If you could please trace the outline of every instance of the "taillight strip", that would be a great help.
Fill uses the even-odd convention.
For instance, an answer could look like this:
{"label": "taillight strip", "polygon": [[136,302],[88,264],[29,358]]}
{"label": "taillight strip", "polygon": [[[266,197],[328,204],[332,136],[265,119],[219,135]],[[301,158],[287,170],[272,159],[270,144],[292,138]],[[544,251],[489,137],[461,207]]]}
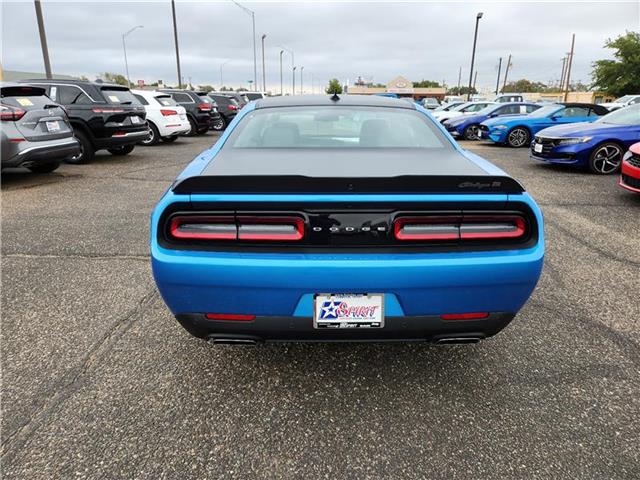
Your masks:
{"label": "taillight strip", "polygon": [[526,232],[526,223],[523,217],[515,215],[466,215],[458,217],[434,216],[425,215],[421,217],[399,217],[394,220],[394,235],[397,240],[406,241],[443,241],[489,239],[514,239],[524,236]]}
{"label": "taillight strip", "polygon": [[250,216],[179,216],[171,218],[169,226],[170,235],[175,239],[182,240],[229,240],[252,241],[298,241],[304,237],[305,229],[305,223],[303,218],[290,216],[276,216],[272,217]]}
{"label": "taillight strip", "polygon": [[237,228],[234,217],[230,216],[222,217],[196,216],[178,216],[172,218],[170,224],[170,233],[173,238],[187,240],[237,240]]}
{"label": "taillight strip", "polygon": [[297,217],[258,217],[238,216],[238,240],[277,241],[297,241],[302,239],[304,235],[304,219]]}

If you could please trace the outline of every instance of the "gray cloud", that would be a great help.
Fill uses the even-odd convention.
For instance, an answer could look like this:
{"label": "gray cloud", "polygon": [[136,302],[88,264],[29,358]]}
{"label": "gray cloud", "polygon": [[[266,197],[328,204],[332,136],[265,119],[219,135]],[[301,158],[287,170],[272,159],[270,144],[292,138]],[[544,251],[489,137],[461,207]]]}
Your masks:
{"label": "gray cloud", "polygon": [[[309,89],[312,73],[317,89],[331,77],[354,80],[360,74],[383,84],[399,73],[413,80],[430,79],[457,85],[458,67],[463,67],[463,84],[468,82],[470,55],[476,11],[485,12],[480,24],[477,59],[478,86],[494,86],[498,57],[513,54],[512,78],[525,78],[546,82],[560,77],[562,58],[570,48],[571,33],[576,33],[576,50],[572,78],[589,82],[592,61],[611,56],[603,47],[605,39],[639,28],[640,8],[638,2],[537,2],[449,3],[296,2],[292,3],[246,2],[246,6],[255,11],[258,42],[259,82],[261,82],[259,35],[266,33],[267,84],[273,90],[279,90],[279,44],[294,49],[296,64],[305,66],[305,87]],[[103,71],[124,73],[121,33],[138,24],[145,25],[126,38],[131,79],[177,81],[176,74],[170,2],[64,2],[42,0],[52,65],[55,72],[93,76]],[[231,60],[224,68],[224,82],[235,86],[246,85],[253,76],[253,56],[250,17],[230,1],[210,2],[177,1],[177,11],[183,76],[197,83],[220,84],[220,63]],[[42,71],[42,61],[33,1],[5,1],[2,5],[3,67],[9,70]],[[285,89],[290,87],[290,57],[285,53]]]}

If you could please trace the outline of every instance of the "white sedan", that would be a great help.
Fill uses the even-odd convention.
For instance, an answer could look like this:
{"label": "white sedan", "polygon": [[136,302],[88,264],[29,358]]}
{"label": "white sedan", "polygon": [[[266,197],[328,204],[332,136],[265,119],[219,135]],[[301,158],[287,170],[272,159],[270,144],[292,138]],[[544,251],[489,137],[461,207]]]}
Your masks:
{"label": "white sedan", "polygon": [[494,105],[496,102],[480,101],[473,101],[464,103],[449,110],[436,111],[431,114],[441,123],[449,119],[464,115],[471,115],[481,110],[490,105]]}
{"label": "white sedan", "polygon": [[150,134],[148,138],[140,142],[143,145],[147,146],[156,144],[161,140],[165,142],[172,142],[176,140],[178,136],[189,132],[191,128],[186,112],[185,108],[177,104],[169,94],[153,90],[130,90],[136,98],[144,107],[146,112],[146,119],[149,125],[150,130]]}

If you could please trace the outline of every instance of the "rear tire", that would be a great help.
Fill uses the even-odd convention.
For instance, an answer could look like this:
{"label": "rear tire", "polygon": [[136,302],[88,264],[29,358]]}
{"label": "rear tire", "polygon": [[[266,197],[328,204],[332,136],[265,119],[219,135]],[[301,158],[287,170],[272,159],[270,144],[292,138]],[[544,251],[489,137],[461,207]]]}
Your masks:
{"label": "rear tire", "polygon": [[176,141],[178,138],[177,134],[176,136],[164,137],[161,138],[162,142],[168,143],[172,143]]}
{"label": "rear tire", "polygon": [[610,142],[606,142],[593,149],[589,158],[589,170],[593,173],[603,175],[611,174],[617,172],[620,168],[624,151],[618,143]]}
{"label": "rear tire", "polygon": [[515,148],[528,147],[531,141],[531,136],[528,129],[521,127],[516,127],[508,132],[506,142],[508,146]]}
{"label": "rear tire", "polygon": [[188,136],[193,136],[197,135],[197,132],[198,128],[196,122],[190,117],[188,117],[191,129],[190,130],[187,134],[184,135]]}
{"label": "rear tire", "polygon": [[81,151],[78,155],[67,158],[64,162],[71,164],[85,164],[90,162],[94,159],[95,155],[95,150],[88,136],[81,130],[75,129],[74,135],[79,142]]}
{"label": "rear tire", "polygon": [[56,170],[60,166],[60,162],[49,162],[51,163],[39,164],[27,167],[31,172],[41,174],[50,173]]}
{"label": "rear tire", "polygon": [[160,136],[157,127],[153,123],[149,122],[149,136],[147,139],[137,142],[141,145],[146,146],[152,146],[157,144],[160,140]]}
{"label": "rear tire", "polygon": [[479,140],[480,138],[479,134],[480,130],[479,125],[477,124],[473,124],[468,126],[464,129],[463,135],[466,140]]}
{"label": "rear tire", "polygon": [[225,129],[227,124],[226,123],[225,119],[221,115],[220,119],[216,120],[212,126],[213,131],[221,131]]}
{"label": "rear tire", "polygon": [[127,145],[119,147],[108,149],[109,153],[110,153],[115,156],[122,156],[127,155],[133,151],[135,147],[135,145]]}

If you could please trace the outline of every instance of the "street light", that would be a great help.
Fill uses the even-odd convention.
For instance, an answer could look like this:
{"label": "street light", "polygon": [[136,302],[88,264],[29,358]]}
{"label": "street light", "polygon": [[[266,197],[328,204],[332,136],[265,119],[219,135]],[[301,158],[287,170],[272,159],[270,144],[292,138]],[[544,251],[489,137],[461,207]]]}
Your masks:
{"label": "street light", "polygon": [[292,95],[295,95],[295,68],[294,63],[295,65],[294,56],[294,52],[290,49],[284,46],[280,45],[280,47],[286,51],[291,54],[292,60],[291,58],[292,72]]}
{"label": "street light", "polygon": [[284,51],[285,50],[281,50],[280,53],[280,94],[282,97],[283,93],[283,75],[282,62],[282,58]]}
{"label": "street light", "polygon": [[231,1],[235,4],[252,17],[253,41],[253,45],[254,67],[254,85],[258,86],[257,85],[257,62],[256,45],[255,22],[255,12],[242,5],[234,0]]}
{"label": "street light", "polygon": [[303,85],[303,76],[304,66],[301,66],[300,73],[300,92],[302,96],[304,94]]}
{"label": "street light", "polygon": [[131,85],[129,74],[127,56],[126,52],[126,48],[125,37],[127,36],[134,31],[139,28],[144,28],[143,25],[137,25],[129,30],[123,34],[122,35],[122,39],[124,55],[125,65],[126,76],[129,88]]}
{"label": "street light", "polygon": [[474,64],[476,48],[479,21],[483,15],[482,11],[476,15],[476,21],[473,46],[470,74],[469,81],[469,89],[467,97],[467,100],[470,100],[472,84],[474,72]]}
{"label": "street light", "polygon": [[266,77],[265,62],[264,41],[267,36],[266,34],[263,34],[261,38],[262,42],[262,69],[263,83],[263,87],[262,91],[266,93]]}
{"label": "street light", "polygon": [[227,64],[231,62],[231,60],[227,60],[221,64],[220,67],[220,88],[222,88],[224,86],[223,81],[223,67]]}

